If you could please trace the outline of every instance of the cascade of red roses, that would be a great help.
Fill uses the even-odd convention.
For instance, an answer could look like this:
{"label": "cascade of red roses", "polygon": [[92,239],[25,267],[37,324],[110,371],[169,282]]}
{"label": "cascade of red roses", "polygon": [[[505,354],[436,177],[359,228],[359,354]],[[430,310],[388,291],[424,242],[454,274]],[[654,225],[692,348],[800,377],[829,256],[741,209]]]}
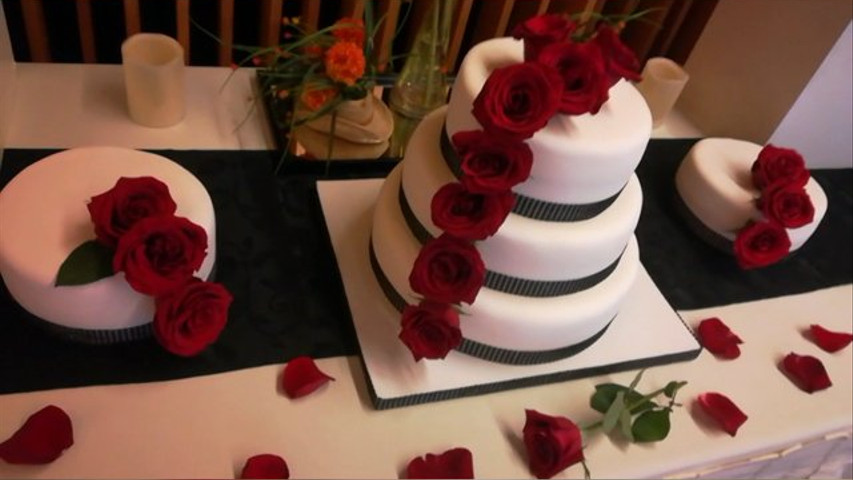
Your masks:
{"label": "cascade of red roses", "polygon": [[451,140],[458,162],[457,181],[441,186],[431,201],[431,221],[444,232],[424,245],[414,263],[409,279],[412,291],[424,296],[417,306],[407,304],[402,313],[400,338],[412,353],[415,360],[443,358],[462,343],[457,307],[463,302],[472,304],[485,280],[486,269],[474,242],[486,239],[498,230],[515,205],[515,195],[511,189],[528,178],[533,164],[533,154],[526,142],[557,113],[568,115],[595,114],[608,99],[608,90],[622,78],[639,81],[639,63],[633,52],[620,41],[617,31],[605,23],[601,24],[590,39],[578,38],[579,25],[564,15],[550,14],[535,17],[519,25],[513,32],[514,37],[524,41],[524,61],[492,71],[474,102],[472,113],[483,129],[455,133]]}
{"label": "cascade of red roses", "polygon": [[751,168],[752,182],[762,193],[756,204],[763,216],[762,220],[748,222],[738,233],[733,244],[733,251],[740,267],[746,269],[761,267],[775,263],[788,255],[791,245],[786,229],[802,227],[814,220],[814,207],[805,189],[810,174],[801,155],[793,149],[779,148],[768,144],[761,151]]}

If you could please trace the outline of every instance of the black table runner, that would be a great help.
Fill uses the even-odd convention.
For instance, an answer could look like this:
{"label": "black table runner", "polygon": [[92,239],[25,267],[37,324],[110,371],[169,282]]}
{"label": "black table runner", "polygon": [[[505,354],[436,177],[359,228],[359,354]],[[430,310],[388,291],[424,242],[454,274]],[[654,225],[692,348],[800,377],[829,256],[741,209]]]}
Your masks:
{"label": "black table runner", "polygon": [[[198,356],[184,359],[167,353],[152,339],[112,346],[93,346],[66,342],[43,331],[11,298],[0,281],[0,393],[6,393],[90,385],[155,381],[189,377],[282,362],[302,354],[318,358],[358,354],[358,346],[336,262],[316,192],[315,180],[384,176],[395,163],[382,161],[306,162],[285,165],[277,178],[272,172],[280,156],[275,152],[237,151],[185,151],[161,150],[153,152],[174,160],[194,173],[210,192],[217,218],[217,279],[235,295],[228,324],[217,343]],[[851,169],[812,171],[828,195],[829,208],[825,219],[804,247],[780,264],[754,271],[740,271],[733,259],[704,244],[685,227],[672,206],[674,170],[696,139],[682,140],[652,140],[638,171],[645,197],[641,219],[636,232],[640,245],[642,262],[669,302],[677,309],[691,309],[804,292],[852,281],[853,202]],[[0,188],[28,165],[56,150],[6,149],[0,171]]]}

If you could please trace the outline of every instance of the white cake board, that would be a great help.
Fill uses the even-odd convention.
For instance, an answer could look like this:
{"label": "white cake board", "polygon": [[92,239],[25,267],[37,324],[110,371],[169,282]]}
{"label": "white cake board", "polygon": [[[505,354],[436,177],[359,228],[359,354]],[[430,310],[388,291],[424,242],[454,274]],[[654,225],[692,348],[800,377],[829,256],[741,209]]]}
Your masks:
{"label": "white cake board", "polygon": [[385,297],[370,267],[368,249],[373,208],[383,179],[319,181],[317,188],[357,334],[374,404],[378,410],[554,382],[693,359],[700,353],[700,346],[688,328],[666,301],[642,266],[635,284],[620,312],[600,339],[586,349],[566,359],[532,366],[519,366],[494,363],[453,351],[443,360],[423,360],[415,363],[410,352],[398,338],[400,314]]}

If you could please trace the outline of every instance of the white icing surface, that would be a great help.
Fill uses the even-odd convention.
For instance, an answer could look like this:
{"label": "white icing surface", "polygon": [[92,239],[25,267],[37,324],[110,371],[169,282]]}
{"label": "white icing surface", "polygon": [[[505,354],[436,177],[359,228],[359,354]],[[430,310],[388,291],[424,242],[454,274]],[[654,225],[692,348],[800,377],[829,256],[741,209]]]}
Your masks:
{"label": "white icing surface", "polygon": [[[642,203],[642,192],[638,179],[632,174],[623,192],[604,212],[590,219],[574,222],[546,222],[511,213],[495,235],[476,244],[488,269],[519,278],[543,280],[564,280],[584,277],[603,270],[619,257],[631,237],[639,219]],[[420,222],[435,237],[442,231],[431,222],[431,201],[436,191],[444,185],[457,180],[442,158],[438,140],[447,107],[443,107],[431,113],[422,120],[411,137],[403,163],[402,184],[411,209]]]}
{"label": "white icing surface", "polygon": [[[652,118],[645,100],[632,84],[622,80],[609,90],[610,98],[596,115],[555,115],[546,126],[527,141],[534,154],[534,163],[530,178],[514,190],[528,196],[557,203],[590,203],[607,198],[618,192],[630,178],[643,155],[652,130]],[[482,129],[472,114],[473,102],[492,70],[523,61],[523,42],[509,38],[499,38],[483,42],[473,47],[467,54],[458,71],[449,100],[446,129],[450,138],[455,132]]]}
{"label": "white icing surface", "polygon": [[208,237],[207,255],[197,275],[203,279],[209,276],[216,257],[215,216],[211,199],[200,181],[181,166],[161,156],[139,151],[113,147],[88,147],[62,151],[36,162],[19,173],[0,193],[0,273],[14,299],[31,313],[45,320],[68,327],[84,329],[121,329],[140,325],[152,320],[154,311],[153,298],[136,292],[126,283],[123,272],[86,285],[54,287],[54,283],[60,266],[75,247],[96,237],[86,204],[91,197],[111,189],[119,177],[153,176],[166,183],[177,206],[176,215],[186,217],[206,230]]}
{"label": "white icing surface", "polygon": [[[543,350],[563,347],[583,341],[601,330],[617,313],[620,305],[634,283],[639,264],[639,253],[636,242],[632,236],[616,269],[604,281],[589,289],[573,294],[547,298],[524,297],[482,288],[473,304],[461,306],[464,314],[460,316],[462,333],[466,338],[497,347],[519,350]],[[397,166],[383,184],[374,212],[372,234],[372,241],[378,262],[389,281],[410,304],[418,304],[420,296],[410,290],[408,279],[414,261],[421,247],[408,228],[400,210],[397,195],[401,179],[401,166]]]}
{"label": "white icing surface", "polygon": [[[760,196],[760,192],[753,184],[751,178],[751,168],[763,146],[748,141],[725,138],[709,138],[698,141],[690,150],[677,171],[675,181],[677,191],[691,212],[710,229],[730,240],[734,240],[739,230],[750,220],[759,220],[764,217],[755,202]],[[800,248],[816,230],[827,210],[827,200],[823,188],[811,177],[805,187],[815,209],[814,221],[799,228],[786,229],[792,244],[791,251]]]}

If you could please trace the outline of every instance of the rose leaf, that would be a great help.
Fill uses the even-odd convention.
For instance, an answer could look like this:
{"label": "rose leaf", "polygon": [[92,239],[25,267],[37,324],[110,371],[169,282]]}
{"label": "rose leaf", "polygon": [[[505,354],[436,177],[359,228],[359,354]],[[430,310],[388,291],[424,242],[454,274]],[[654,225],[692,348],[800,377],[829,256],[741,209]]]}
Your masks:
{"label": "rose leaf", "polygon": [[664,388],[664,395],[668,398],[673,399],[680,388],[681,388],[688,383],[685,381],[670,381]]}
{"label": "rose leaf", "polygon": [[602,420],[602,431],[606,434],[614,428],[618,421],[623,410],[625,410],[625,403],[624,401],[625,391],[618,391],[614,400],[606,411]]}
{"label": "rose leaf", "polygon": [[590,400],[590,407],[602,414],[606,413],[612,404],[619,392],[623,392],[625,395],[626,404],[633,405],[637,404],[632,410],[633,413],[638,413],[655,407],[656,405],[653,401],[649,400],[639,403],[644,396],[635,391],[629,391],[627,387],[617,384],[607,383],[596,385],[595,391]]}
{"label": "rose leaf", "polygon": [[654,442],[662,440],[666,438],[670,430],[670,412],[667,408],[666,409],[652,410],[644,412],[637,417],[632,427],[633,438],[635,442]]}
{"label": "rose leaf", "polygon": [[73,250],[61,265],[54,286],[77,285],[87,284],[114,275],[112,263],[114,250],[94,240],[90,240],[83,243]]}

